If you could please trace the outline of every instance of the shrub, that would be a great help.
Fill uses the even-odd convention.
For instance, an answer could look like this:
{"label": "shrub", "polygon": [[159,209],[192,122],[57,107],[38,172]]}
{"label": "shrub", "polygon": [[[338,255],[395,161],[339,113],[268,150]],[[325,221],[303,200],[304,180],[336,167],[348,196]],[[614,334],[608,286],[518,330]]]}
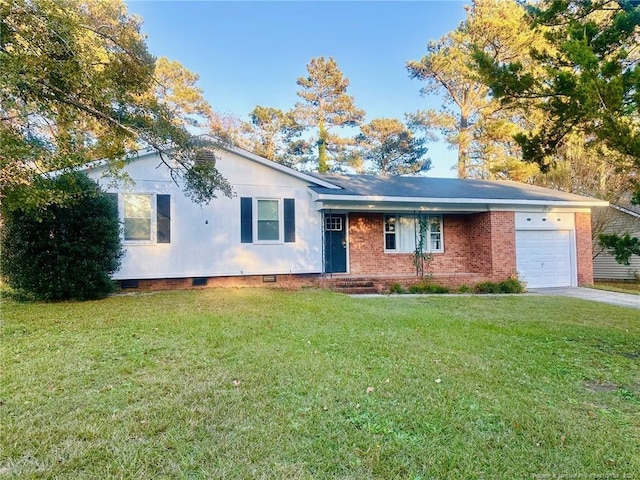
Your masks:
{"label": "shrub", "polygon": [[82,173],[72,172],[51,179],[39,178],[36,185],[38,189],[61,192],[65,198],[63,202],[50,204],[44,207],[28,209],[17,207],[4,212],[4,222],[1,239],[2,255],[1,272],[6,281],[18,294],[41,300],[56,301],[71,299],[83,300],[103,297],[114,290],[114,283],[109,276],[119,268],[122,253],[117,208],[95,182]]}
{"label": "shrub", "polygon": [[475,293],[485,294],[490,293],[499,293],[499,287],[497,283],[488,281],[486,282],[482,282],[475,285],[474,288]]}
{"label": "shrub", "polygon": [[390,293],[402,294],[405,293],[405,290],[403,286],[398,283],[394,283],[390,288]]}
{"label": "shrub", "polygon": [[485,294],[512,293],[521,293],[525,291],[524,285],[519,280],[514,278],[510,278],[501,282],[482,282],[475,285],[474,290],[476,293]]}
{"label": "shrub", "polygon": [[469,293],[470,293],[474,290],[468,285],[462,285],[458,288],[457,292],[462,294]]}
{"label": "shrub", "polygon": [[426,283],[420,283],[409,287],[409,293],[416,294],[443,294],[450,293],[450,288],[436,284],[432,283],[424,282]]}
{"label": "shrub", "polygon": [[516,278],[511,278],[500,282],[499,286],[502,293],[524,293],[525,289],[524,285]]}

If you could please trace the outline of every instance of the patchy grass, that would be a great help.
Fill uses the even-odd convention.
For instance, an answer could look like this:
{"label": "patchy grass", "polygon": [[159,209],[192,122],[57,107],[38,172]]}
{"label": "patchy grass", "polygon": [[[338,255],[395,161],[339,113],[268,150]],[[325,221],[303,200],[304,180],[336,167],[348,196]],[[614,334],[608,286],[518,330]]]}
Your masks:
{"label": "patchy grass", "polygon": [[115,297],[94,303],[22,304],[3,301],[0,458],[0,478],[279,478],[407,479],[566,478],[640,478],[640,324],[636,310],[559,297],[434,297],[356,298],[314,290],[291,292],[249,289],[189,291]]}
{"label": "patchy grass", "polygon": [[610,291],[640,295],[640,282],[606,282],[596,281],[593,288]]}

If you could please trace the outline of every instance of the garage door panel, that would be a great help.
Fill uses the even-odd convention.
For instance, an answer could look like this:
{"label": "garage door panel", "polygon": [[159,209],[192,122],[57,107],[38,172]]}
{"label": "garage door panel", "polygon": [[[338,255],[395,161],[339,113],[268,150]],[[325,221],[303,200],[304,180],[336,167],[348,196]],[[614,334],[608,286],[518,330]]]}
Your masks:
{"label": "garage door panel", "polygon": [[549,287],[572,286],[571,254],[572,250],[571,245],[572,236],[569,230],[521,230],[516,232],[516,249],[517,269],[521,280],[527,283],[529,287]]}

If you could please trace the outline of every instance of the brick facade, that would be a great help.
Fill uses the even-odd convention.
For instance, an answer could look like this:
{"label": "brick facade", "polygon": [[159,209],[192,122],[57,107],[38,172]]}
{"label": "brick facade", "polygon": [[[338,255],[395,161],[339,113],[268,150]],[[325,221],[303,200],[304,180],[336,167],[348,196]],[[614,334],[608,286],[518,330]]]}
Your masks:
{"label": "brick facade", "polygon": [[575,213],[576,256],[578,285],[581,286],[593,285],[593,269],[592,246],[591,223],[591,213]]}
{"label": "brick facade", "polygon": [[[443,228],[444,253],[432,253],[433,261],[426,267],[437,283],[455,286],[486,280],[501,281],[516,273],[515,245],[515,228],[513,212],[484,212],[464,215],[443,215]],[[361,213],[355,212],[349,214],[349,273],[354,276],[411,276],[416,274],[416,269],[413,263],[413,254],[384,252],[384,213]]]}
{"label": "brick facade", "polygon": [[[267,287],[293,289],[307,286],[332,287],[334,281],[343,278],[370,278],[377,291],[388,291],[394,282],[407,287],[420,281],[413,263],[413,254],[384,252],[384,213],[351,212],[348,219],[349,273],[325,276],[318,274],[261,276],[207,277],[206,286],[193,286],[192,278],[138,280],[136,290],[161,290],[214,287]],[[443,215],[443,231],[444,253],[432,253],[433,259],[425,269],[425,273],[436,283],[454,288],[464,285],[472,285],[484,281],[501,281],[516,274],[515,213],[505,211],[493,211],[468,214]],[[590,213],[575,213],[576,250],[578,285],[593,285],[591,225]]]}

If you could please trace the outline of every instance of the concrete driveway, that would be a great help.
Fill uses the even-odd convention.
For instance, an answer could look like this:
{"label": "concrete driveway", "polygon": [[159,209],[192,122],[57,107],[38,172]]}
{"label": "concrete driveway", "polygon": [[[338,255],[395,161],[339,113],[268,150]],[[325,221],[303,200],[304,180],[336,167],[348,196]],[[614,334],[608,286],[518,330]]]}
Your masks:
{"label": "concrete driveway", "polygon": [[537,288],[528,290],[529,293],[547,295],[565,296],[622,306],[640,309],[640,295],[612,292],[590,288],[578,287],[564,287],[560,288]]}

